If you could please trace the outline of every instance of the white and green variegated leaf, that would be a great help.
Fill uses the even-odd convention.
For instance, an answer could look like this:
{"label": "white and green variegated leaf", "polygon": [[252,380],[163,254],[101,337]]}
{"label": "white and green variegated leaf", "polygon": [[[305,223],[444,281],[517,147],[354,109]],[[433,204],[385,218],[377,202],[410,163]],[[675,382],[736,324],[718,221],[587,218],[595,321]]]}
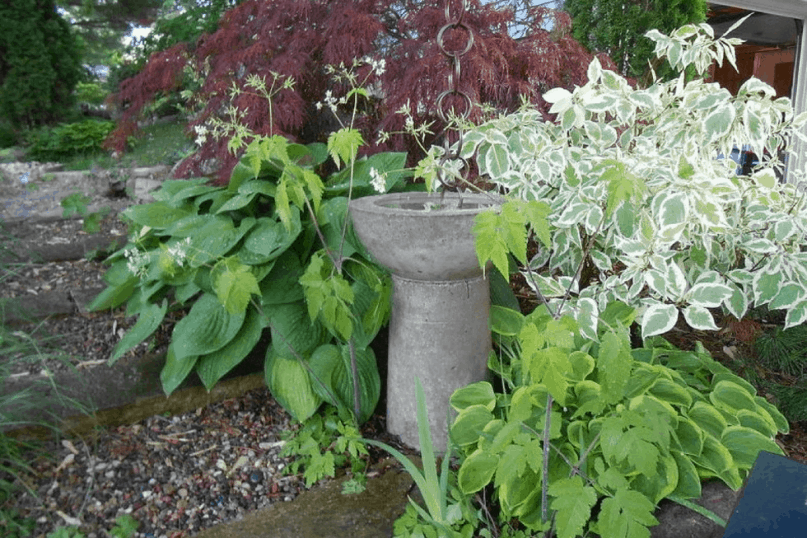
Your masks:
{"label": "white and green variegated leaf", "polygon": [[667,285],[665,274],[656,269],[651,269],[645,272],[644,277],[645,283],[654,291],[662,297],[667,297],[666,285]]}
{"label": "white and green variegated leaf", "polygon": [[774,238],[776,242],[785,242],[796,233],[799,232],[792,220],[784,220],[777,222],[774,226]]}
{"label": "white and green variegated leaf", "polygon": [[556,222],[556,226],[567,227],[572,226],[582,221],[586,218],[590,205],[583,203],[578,202],[568,205],[558,218]]}
{"label": "white and green variegated leaf", "polygon": [[683,297],[688,285],[686,277],[684,273],[677,263],[669,263],[666,276],[667,290],[670,297],[677,299]]}
{"label": "white and green variegated leaf", "polygon": [[577,301],[575,315],[575,319],[577,320],[581,333],[587,338],[593,341],[598,341],[597,332],[599,312],[597,304],[593,299],[587,298],[582,298]]}
{"label": "white and green variegated leaf", "polygon": [[710,143],[727,135],[731,129],[736,116],[736,113],[732,105],[727,103],[723,106],[719,107],[706,117],[704,121],[704,129]]}
{"label": "white and green variegated leaf", "polygon": [[745,241],[741,243],[742,248],[754,253],[761,254],[771,254],[777,252],[778,249],[775,243],[767,239],[761,238]]}
{"label": "white and green variegated leaf", "polygon": [[725,300],[730,298],[732,294],[732,290],[728,285],[717,283],[698,283],[693,286],[688,293],[689,301],[692,305],[697,305],[708,308],[715,308],[720,306]]}
{"label": "white and green variegated leaf", "polygon": [[537,288],[544,297],[561,297],[565,295],[566,289],[554,279],[540,275],[521,272],[523,273],[529,286],[534,290]]}
{"label": "white and green variegated leaf", "polygon": [[768,305],[768,309],[790,309],[805,298],[805,290],[804,286],[794,282],[790,282],[781,287],[779,292]]}
{"label": "white and green variegated leaf", "polygon": [[726,306],[730,313],[737,319],[742,319],[745,315],[748,309],[749,305],[748,299],[745,292],[740,287],[733,283],[728,284],[732,291],[732,295],[725,303]]}
{"label": "white and green variegated leaf", "polygon": [[500,144],[491,144],[485,151],[484,161],[485,165],[484,170],[480,169],[480,172],[489,174],[494,179],[505,175],[510,169],[509,155],[507,146]]}
{"label": "white and green variegated leaf", "polygon": [[801,301],[790,309],[787,313],[785,323],[785,329],[799,325],[807,321],[807,301]]}
{"label": "white and green variegated leaf", "polygon": [[684,317],[686,321],[692,328],[702,330],[718,330],[718,328],[714,322],[712,315],[707,308],[697,305],[690,305],[683,310]]}
{"label": "white and green variegated leaf", "polygon": [[781,272],[773,272],[761,271],[754,276],[753,285],[755,304],[758,306],[765,304],[774,299],[778,294],[784,281],[785,277]]}
{"label": "white and green variegated leaf", "polygon": [[652,303],[645,311],[642,317],[641,323],[642,331],[642,337],[646,338],[650,336],[666,333],[674,327],[678,318],[678,309],[673,305],[658,303]]}

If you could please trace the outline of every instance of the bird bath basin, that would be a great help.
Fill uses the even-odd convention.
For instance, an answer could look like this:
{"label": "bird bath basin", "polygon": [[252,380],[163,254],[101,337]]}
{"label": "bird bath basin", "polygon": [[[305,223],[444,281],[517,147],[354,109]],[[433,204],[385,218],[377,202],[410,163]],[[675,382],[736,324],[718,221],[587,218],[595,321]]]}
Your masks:
{"label": "bird bath basin", "polygon": [[393,290],[388,362],[387,393],[387,426],[390,433],[397,435],[409,446],[419,447],[415,395],[415,377],[419,378],[423,386],[433,442],[437,450],[444,451],[446,446],[450,395],[458,388],[487,378],[487,362],[491,344],[489,324],[490,297],[489,284],[478,263],[471,231],[476,214],[502,204],[501,198],[487,194],[435,194],[415,192],[365,197],[351,201],[350,209],[356,234],[375,259],[392,272]]}

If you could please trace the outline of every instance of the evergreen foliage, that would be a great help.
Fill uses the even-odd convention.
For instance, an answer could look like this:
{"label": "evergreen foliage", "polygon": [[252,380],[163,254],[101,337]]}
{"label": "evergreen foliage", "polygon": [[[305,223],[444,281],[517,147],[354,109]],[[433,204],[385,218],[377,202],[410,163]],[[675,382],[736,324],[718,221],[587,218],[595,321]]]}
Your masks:
{"label": "evergreen foliage", "polygon": [[69,24],[59,16],[53,0],[8,0],[0,4],[0,116],[4,117],[17,126],[30,126],[51,122],[60,117],[72,103],[72,92],[81,75],[80,52],[77,40],[72,34]]}
{"label": "evergreen foliage", "polygon": [[[650,62],[655,59],[653,42],[643,35],[649,30],[655,29],[667,34],[685,24],[705,22],[707,7],[707,0],[566,0],[564,6],[573,19],[573,36],[591,51],[608,54],[616,64],[620,73],[624,76],[638,78],[646,73]],[[659,72],[660,75],[673,73],[668,67]]]}
{"label": "evergreen foliage", "polygon": [[[153,99],[182,88],[189,71],[205,80],[194,98],[202,110],[190,127],[203,127],[232,106],[244,113],[242,122],[257,134],[282,134],[302,142],[324,142],[323,135],[333,129],[313,105],[325,101],[328,90],[339,95],[342,84],[333,82],[327,66],[350,65],[356,59],[367,56],[386,60],[387,69],[375,82],[375,92],[361,103],[356,124],[366,140],[377,141],[380,130],[392,133],[404,130],[405,117],[394,112],[409,103],[415,123],[421,125],[436,120],[435,104],[440,93],[449,89],[450,64],[438,47],[436,36],[446,21],[443,1],[356,1],[248,0],[225,13],[215,33],[203,35],[194,43],[181,43],[153,55],[139,74],[122,82],[117,98],[126,111],[110,142],[115,149],[124,150],[126,137],[135,130],[137,116]],[[506,27],[515,14],[474,0],[462,22],[474,32],[474,46],[463,58],[459,87],[477,104],[490,104],[498,109],[512,111],[520,105],[522,95],[543,109],[549,109],[540,94],[554,86],[570,87],[585,82],[585,69],[590,56],[569,34],[570,20],[564,12],[538,8],[530,10],[529,31],[518,41],[507,34]],[[198,152],[181,165],[178,174],[199,174],[212,159],[218,160],[220,181],[225,183],[239,157],[227,151],[227,137],[204,140]],[[246,75],[266,76],[273,72],[293,79],[296,87],[280,92],[276,99],[276,113],[270,123],[266,103],[254,93],[231,94],[232,85],[241,86]],[[365,151],[416,150],[403,136],[393,136],[383,144],[373,144]],[[460,29],[444,33],[449,50],[457,50],[466,43],[467,34]],[[424,142],[427,146],[439,135],[443,126],[435,123],[431,129],[436,133]],[[470,120],[482,118],[482,106],[475,106]],[[544,29],[545,21],[554,18],[553,32]]]}

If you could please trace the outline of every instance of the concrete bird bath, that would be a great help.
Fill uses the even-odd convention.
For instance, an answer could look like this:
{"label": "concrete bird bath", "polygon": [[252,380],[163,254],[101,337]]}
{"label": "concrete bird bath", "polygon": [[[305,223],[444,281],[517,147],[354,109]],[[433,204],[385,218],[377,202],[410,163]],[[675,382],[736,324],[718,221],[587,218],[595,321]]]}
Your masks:
{"label": "concrete bird bath", "polygon": [[415,192],[365,197],[351,201],[350,209],[356,234],[375,259],[392,272],[393,290],[387,377],[387,429],[412,447],[419,447],[415,395],[415,377],[419,377],[423,386],[433,442],[437,450],[444,451],[447,443],[448,400],[454,390],[487,377],[487,360],[491,345],[489,322],[490,296],[488,280],[483,275],[475,253],[472,229],[474,217],[482,211],[501,204],[502,200],[494,195],[445,193],[444,195]]}

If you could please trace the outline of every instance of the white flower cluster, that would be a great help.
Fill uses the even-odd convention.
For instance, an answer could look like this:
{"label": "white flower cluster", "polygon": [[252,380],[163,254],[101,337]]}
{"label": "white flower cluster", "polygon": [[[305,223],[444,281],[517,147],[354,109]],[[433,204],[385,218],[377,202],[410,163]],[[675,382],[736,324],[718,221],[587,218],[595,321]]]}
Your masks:
{"label": "white flower cluster", "polygon": [[337,111],[338,105],[346,104],[347,101],[345,97],[338,99],[334,97],[331,90],[327,90],[325,94],[324,102],[317,102],[315,106],[316,106],[317,110],[321,110],[323,106],[327,106],[335,115]]}
{"label": "white flower cluster", "polygon": [[150,257],[148,253],[142,252],[135,248],[131,248],[124,251],[123,253],[127,261],[127,268],[130,273],[141,279],[146,276],[150,262]]}
{"label": "white flower cluster", "polygon": [[173,246],[167,247],[167,252],[177,264],[179,267],[183,267],[188,257],[188,249],[190,248],[191,240],[189,237]]}
{"label": "white flower cluster", "polygon": [[382,174],[377,171],[373,166],[369,172],[371,179],[371,184],[376,191],[380,193],[386,192],[386,173]]}
{"label": "white flower cluster", "polygon": [[386,68],[386,63],[385,59],[375,60],[369,57],[364,57],[362,61],[371,66],[372,71],[378,76],[381,76],[385,72]]}
{"label": "white flower cluster", "polygon": [[195,142],[200,147],[205,144],[207,140],[207,136],[210,131],[208,129],[205,125],[198,125],[194,127],[194,129],[197,135]]}

